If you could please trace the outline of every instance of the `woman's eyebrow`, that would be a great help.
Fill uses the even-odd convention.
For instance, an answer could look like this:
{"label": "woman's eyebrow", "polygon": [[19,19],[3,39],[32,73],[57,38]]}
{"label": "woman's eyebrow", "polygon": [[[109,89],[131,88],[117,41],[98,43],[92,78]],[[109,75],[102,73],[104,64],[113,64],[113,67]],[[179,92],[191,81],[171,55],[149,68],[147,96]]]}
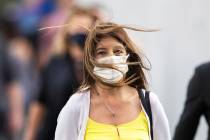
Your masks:
{"label": "woman's eyebrow", "polygon": [[106,50],[106,48],[100,47],[95,49],[97,50],[95,51]]}
{"label": "woman's eyebrow", "polygon": [[[107,48],[101,44],[100,45],[100,46],[96,48],[96,51],[102,50],[106,50]],[[122,45],[114,45],[113,48],[117,48],[124,49],[126,48]]]}
{"label": "woman's eyebrow", "polygon": [[124,49],[125,49],[125,47],[121,45],[117,45],[113,47]]}

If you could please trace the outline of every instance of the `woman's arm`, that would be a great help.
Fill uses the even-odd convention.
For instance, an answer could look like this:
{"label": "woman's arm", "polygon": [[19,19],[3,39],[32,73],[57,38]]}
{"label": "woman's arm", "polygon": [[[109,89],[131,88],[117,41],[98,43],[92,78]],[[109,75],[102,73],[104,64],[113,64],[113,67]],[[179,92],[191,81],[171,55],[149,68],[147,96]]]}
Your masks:
{"label": "woman's arm", "polygon": [[36,101],[30,105],[29,113],[27,121],[27,124],[24,135],[24,140],[35,140],[37,135],[37,132],[41,125],[41,123],[43,119],[45,113],[45,109],[44,105],[43,105],[40,103]]}
{"label": "woman's arm", "polygon": [[153,117],[153,130],[154,140],[171,140],[170,130],[168,120],[165,112],[163,107],[160,102],[158,98],[155,94],[151,92],[150,97],[151,108]]}
{"label": "woman's arm", "polygon": [[79,116],[79,108],[78,108],[80,103],[79,103],[80,101],[78,97],[78,94],[73,94],[75,95],[72,95],[66,104],[61,111],[58,117],[57,121],[57,125],[55,135],[55,140],[77,140],[78,136]]}
{"label": "woman's arm", "polygon": [[14,135],[19,134],[23,128],[24,114],[23,96],[21,87],[19,83],[17,82],[12,82],[8,85],[7,89],[8,93],[7,93],[9,105],[9,119],[8,124],[9,122],[9,127]]}

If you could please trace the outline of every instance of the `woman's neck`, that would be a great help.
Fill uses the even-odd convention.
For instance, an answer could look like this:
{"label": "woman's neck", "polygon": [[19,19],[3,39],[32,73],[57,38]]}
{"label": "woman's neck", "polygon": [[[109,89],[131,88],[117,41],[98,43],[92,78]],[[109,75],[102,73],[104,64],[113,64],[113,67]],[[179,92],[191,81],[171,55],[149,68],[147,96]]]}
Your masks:
{"label": "woman's neck", "polygon": [[134,88],[131,87],[126,85],[127,86],[116,87],[112,87],[105,85],[101,83],[96,83],[94,89],[95,87],[96,92],[99,92],[97,93],[101,95],[99,96],[105,97],[116,98],[121,99],[125,99],[130,96],[133,92],[135,92]]}

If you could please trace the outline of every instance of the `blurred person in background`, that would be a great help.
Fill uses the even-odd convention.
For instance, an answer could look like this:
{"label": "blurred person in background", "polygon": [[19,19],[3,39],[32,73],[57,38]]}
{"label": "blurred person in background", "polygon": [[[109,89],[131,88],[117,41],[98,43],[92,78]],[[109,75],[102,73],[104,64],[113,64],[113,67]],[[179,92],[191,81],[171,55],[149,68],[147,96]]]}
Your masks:
{"label": "blurred person in background", "polygon": [[[210,62],[208,62],[197,67],[193,76],[190,81],[188,86],[187,95],[184,108],[181,116],[177,126],[175,132],[173,140],[192,140],[194,139],[199,122],[202,116],[204,116],[208,125],[209,128],[210,124]],[[210,129],[208,129],[208,135],[207,140],[210,140]]]}
{"label": "blurred person in background", "polygon": [[[52,15],[57,8],[58,7],[56,2],[55,1],[57,0],[22,0],[20,1],[12,2],[8,2],[5,6],[3,10],[3,12],[6,16],[5,17],[15,23],[18,30],[20,34],[30,41],[34,50],[35,56],[38,62],[39,62],[39,51],[41,44],[39,41],[41,36],[40,32],[38,32],[39,27],[42,26],[43,19],[46,20],[49,15]],[[60,23],[59,21],[58,24]]]}
{"label": "blurred person in background", "polygon": [[23,139],[21,135],[24,128],[24,122],[27,117],[27,113],[28,107],[31,101],[36,97],[39,84],[38,72],[36,66],[37,58],[35,57],[37,52],[38,45],[37,40],[38,35],[37,32],[40,20],[41,20],[42,16],[47,15],[53,8],[49,9],[50,5],[53,5],[53,1],[45,0],[39,0],[35,1],[31,0],[24,0],[22,1],[12,1],[7,2],[1,10],[0,25],[1,31],[0,29],[1,37],[0,43],[1,58],[0,83],[0,89],[1,95],[0,104],[0,114],[1,122],[0,139],[7,139],[18,140]]}
{"label": "blurred person in background", "polygon": [[4,12],[8,19],[9,19],[15,23],[19,33],[23,36],[27,38],[32,43],[32,47],[34,47],[34,50],[37,50],[38,29],[41,20],[44,15],[42,8],[42,6],[45,0],[35,0],[37,1],[31,0],[22,0],[22,1],[10,3],[7,4],[4,9]]}
{"label": "blurred person in background", "polygon": [[[76,0],[55,0],[55,9],[49,14],[43,17],[40,22],[40,27],[55,26],[63,25],[67,19],[69,14],[72,10],[74,6],[74,1]],[[40,32],[39,41],[39,53],[38,51],[39,57],[39,67],[41,68],[46,64],[47,64],[50,58],[51,54],[53,48],[52,47],[53,40],[58,30],[56,29],[52,29],[50,30],[42,30],[44,31]]]}
{"label": "blurred person in background", "polygon": [[79,86],[81,82],[83,77],[82,70],[83,48],[85,42],[87,29],[91,27],[95,22],[98,19],[92,11],[88,9],[76,7],[71,12],[69,19],[67,21],[67,25],[58,29],[60,30],[56,36],[53,48],[54,48],[54,54],[48,63],[44,68],[41,75],[41,86],[39,95],[37,100],[31,105],[30,109],[30,113],[25,133],[24,140],[50,140],[54,139],[54,135],[57,122],[57,118],[59,113],[61,109],[65,104],[68,99]]}
{"label": "blurred person in background", "polygon": [[23,127],[23,123],[24,115],[23,106],[22,102],[23,102],[22,92],[19,83],[18,83],[16,78],[15,71],[12,67],[10,61],[10,57],[8,53],[7,46],[7,41],[5,40],[4,35],[1,34],[3,32],[0,32],[0,138],[2,140],[14,140],[19,137],[19,135]]}
{"label": "blurred person in background", "polygon": [[39,78],[37,66],[35,58],[34,48],[33,50],[32,43],[28,39],[22,36],[17,36],[19,37],[16,37],[9,42],[8,52],[12,60],[12,69],[14,69],[16,74],[16,79],[19,84],[20,84],[22,90],[23,102],[25,115],[27,118],[28,106],[30,105],[31,101],[35,99],[38,93],[39,87]]}

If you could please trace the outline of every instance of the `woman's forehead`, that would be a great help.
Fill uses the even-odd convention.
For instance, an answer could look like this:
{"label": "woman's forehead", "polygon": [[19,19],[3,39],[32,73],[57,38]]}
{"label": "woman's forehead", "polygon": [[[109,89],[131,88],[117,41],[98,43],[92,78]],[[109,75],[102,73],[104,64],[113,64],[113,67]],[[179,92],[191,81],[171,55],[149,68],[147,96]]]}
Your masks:
{"label": "woman's forehead", "polygon": [[106,49],[110,48],[117,47],[125,49],[125,48],[122,43],[119,42],[119,41],[112,37],[104,37],[106,38],[102,38],[97,44],[96,49],[103,48],[108,48]]}

